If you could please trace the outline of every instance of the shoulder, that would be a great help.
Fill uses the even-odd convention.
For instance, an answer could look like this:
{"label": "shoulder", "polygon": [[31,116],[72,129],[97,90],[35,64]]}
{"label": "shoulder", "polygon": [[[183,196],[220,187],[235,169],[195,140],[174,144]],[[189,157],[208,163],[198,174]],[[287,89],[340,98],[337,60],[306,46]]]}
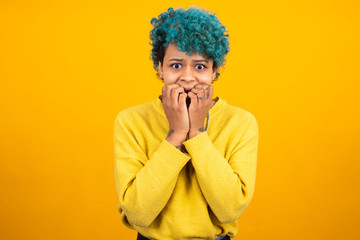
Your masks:
{"label": "shoulder", "polygon": [[241,138],[247,135],[258,135],[259,130],[258,127],[258,123],[256,118],[254,114],[248,110],[241,107],[236,106],[228,104],[225,106],[221,112],[221,116],[217,121],[221,121],[222,131],[228,133],[232,136],[231,139]]}
{"label": "shoulder", "polygon": [[257,126],[257,122],[256,118],[253,113],[243,108],[236,106],[228,104],[227,103],[225,109],[224,107],[223,116],[229,121],[235,121],[239,124],[245,125],[250,124],[256,124]]}
{"label": "shoulder", "polygon": [[239,147],[246,143],[252,140],[252,145],[257,145],[257,139],[259,134],[259,130],[257,120],[253,113],[243,108],[231,105],[227,105],[224,112],[224,116],[228,117],[228,122],[222,122],[226,123],[224,127],[229,133],[229,137],[230,144],[237,143],[235,144],[240,144]]}

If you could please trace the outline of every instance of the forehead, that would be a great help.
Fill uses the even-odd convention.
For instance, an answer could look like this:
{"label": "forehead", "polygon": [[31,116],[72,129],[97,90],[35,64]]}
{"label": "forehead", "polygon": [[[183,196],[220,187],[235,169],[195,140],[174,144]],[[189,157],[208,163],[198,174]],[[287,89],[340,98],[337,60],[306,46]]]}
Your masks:
{"label": "forehead", "polygon": [[198,53],[195,53],[190,56],[189,56],[184,52],[179,51],[177,45],[173,43],[170,43],[167,47],[165,53],[164,59],[167,59],[175,57],[179,58],[188,59],[209,59],[208,57],[203,55],[199,55]]}

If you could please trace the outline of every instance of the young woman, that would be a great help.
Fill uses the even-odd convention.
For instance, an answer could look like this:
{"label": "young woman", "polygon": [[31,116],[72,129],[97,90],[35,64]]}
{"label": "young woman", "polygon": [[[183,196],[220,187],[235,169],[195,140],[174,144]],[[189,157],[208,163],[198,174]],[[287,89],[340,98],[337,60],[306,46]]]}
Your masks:
{"label": "young woman", "polygon": [[258,126],[255,117],[249,112],[239,107],[232,106],[218,96],[213,98],[213,82],[219,78],[218,68],[224,65],[226,55],[229,51],[229,43],[225,29],[216,16],[201,8],[191,7],[187,9],[170,9],[151,20],[153,27],[150,36],[153,48],[151,54],[155,70],[164,83],[162,93],[153,101],[122,110],[117,115],[114,121],[115,184],[119,202],[118,207],[123,224],[139,233],[137,239],[157,239],[161,240],[182,239],[230,239],[238,234],[238,220],[250,203],[254,193],[256,173],[258,141]]}

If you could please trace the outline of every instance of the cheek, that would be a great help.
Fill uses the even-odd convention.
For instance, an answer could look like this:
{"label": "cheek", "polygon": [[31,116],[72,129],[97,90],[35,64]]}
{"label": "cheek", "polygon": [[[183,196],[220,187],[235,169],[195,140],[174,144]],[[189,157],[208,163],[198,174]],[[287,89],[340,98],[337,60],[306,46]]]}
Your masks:
{"label": "cheek", "polygon": [[166,72],[168,73],[164,73],[164,81],[170,84],[173,83],[175,83],[179,77],[178,74],[177,74],[170,72]]}
{"label": "cheek", "polygon": [[199,77],[199,81],[200,83],[209,84],[210,86],[212,79],[212,75],[209,75],[207,74]]}

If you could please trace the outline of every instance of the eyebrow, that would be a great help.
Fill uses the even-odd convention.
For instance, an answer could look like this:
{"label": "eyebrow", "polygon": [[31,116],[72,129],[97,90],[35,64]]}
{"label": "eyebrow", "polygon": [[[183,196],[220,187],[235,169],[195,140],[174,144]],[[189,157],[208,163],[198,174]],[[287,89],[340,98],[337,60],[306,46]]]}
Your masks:
{"label": "eyebrow", "polygon": [[[191,61],[195,62],[210,62],[208,60],[202,59],[195,59]],[[168,61],[180,61],[180,62],[185,60],[182,59],[174,58],[173,58]]]}

